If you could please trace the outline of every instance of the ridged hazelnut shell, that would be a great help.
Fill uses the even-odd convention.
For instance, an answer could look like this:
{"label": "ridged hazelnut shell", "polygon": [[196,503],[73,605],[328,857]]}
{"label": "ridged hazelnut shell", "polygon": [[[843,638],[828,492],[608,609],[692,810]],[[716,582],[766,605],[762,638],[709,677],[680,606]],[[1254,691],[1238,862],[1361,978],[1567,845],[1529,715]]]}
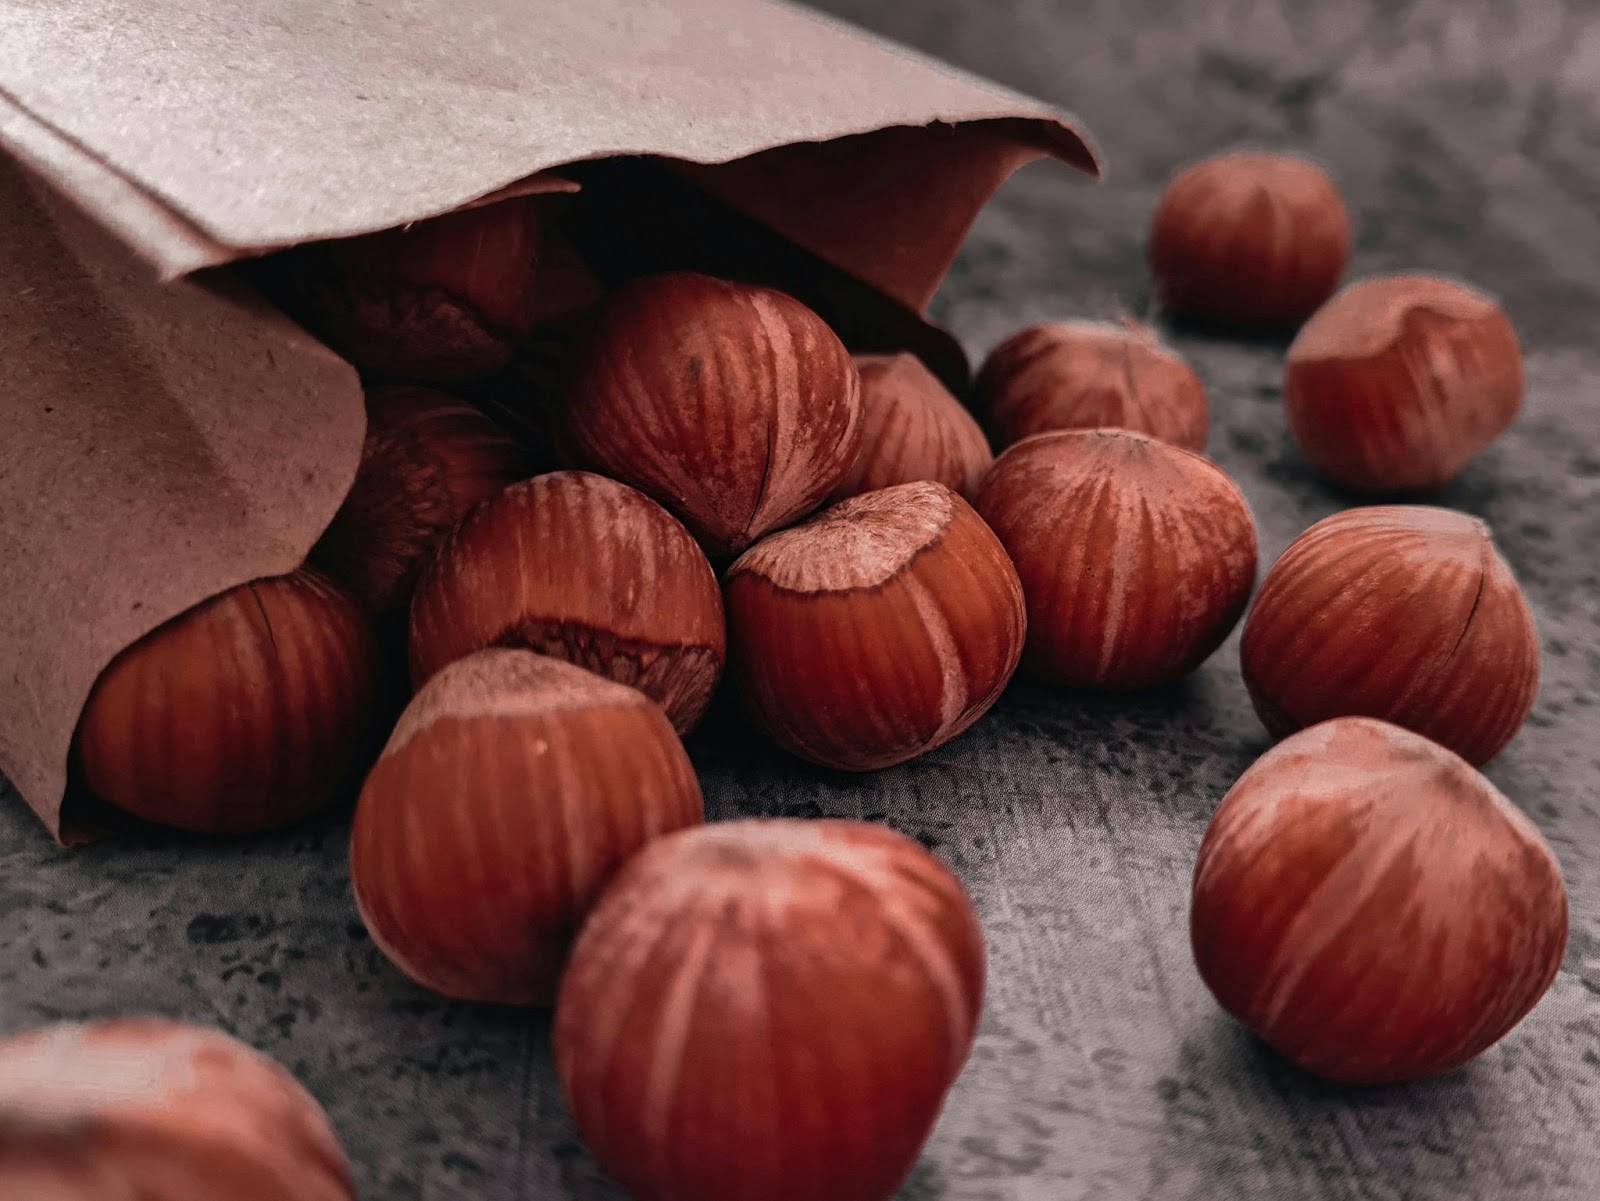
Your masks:
{"label": "ridged hazelnut shell", "polygon": [[657,504],[628,486],[587,472],[563,471],[519,482],[469,514],[440,548],[420,579],[411,610],[410,661],[413,682],[420,686],[445,665],[486,647],[521,647],[562,658],[640,690],[664,707],[680,733],[693,727],[708,705],[726,659],[726,635],[721,596],[708,560],[682,525]]}
{"label": "ridged hazelnut shell", "polygon": [[558,1001],[553,1039],[558,1071],[574,1121],[599,1163],[638,1201],[886,1201],[907,1176],[973,1043],[983,999],[985,960],[982,932],[960,882],[920,845],[885,828],[857,822],[780,820],[722,822],[656,841],[624,868],[580,934]]}
{"label": "ridged hazelnut shell", "polygon": [[1558,862],[1535,826],[1466,761],[1420,736],[1369,718],[1340,718],[1301,732],[1267,753],[1240,778],[1214,815],[1199,852],[1191,905],[1191,937],[1198,972],[1224,1009],[1299,1065],[1335,1081],[1364,1084],[1410,1081],[1451,1070],[1495,1044],[1533,1009],[1555,978],[1568,937],[1568,902]]}
{"label": "ridged hazelnut shell", "polygon": [[372,389],[366,397],[368,429],[357,474],[349,494],[308,559],[334,579],[374,616],[383,617],[408,608],[417,575],[437,546],[473,506],[498,494],[509,484],[529,474],[527,455],[500,427],[469,404],[447,394],[416,386]]}
{"label": "ridged hazelnut shell", "polygon": [[346,1158],[322,1108],[289,1072],[238,1041],[214,1031],[158,1019],[124,1018],[80,1024],[59,1023],[0,1042],[0,1197],[20,1201],[356,1201]]}
{"label": "ridged hazelnut shell", "polygon": [[1086,321],[1071,321],[1042,325],[1021,331],[996,347],[981,368],[976,385],[979,403],[998,444],[1005,447],[1034,434],[1067,429],[1124,428],[1198,452],[1203,450],[1208,436],[1208,401],[1203,387],[1190,366],[1147,328]]}
{"label": "ridged hazelnut shell", "polygon": [[1014,561],[1027,601],[1029,635],[1022,665],[1045,679],[1077,688],[1138,689],[1170,683],[1194,671],[1221,643],[1242,615],[1255,579],[1258,545],[1248,504],[1228,476],[1212,462],[1180,448],[1128,430],[1052,432],[1027,439],[1001,454],[980,492],[977,507]]}
{"label": "ridged hazelnut shell", "polygon": [[1256,328],[1287,328],[1301,323],[1335,291],[1347,265],[1351,246],[1350,216],[1334,182],[1320,166],[1289,154],[1233,153],[1205,160],[1182,171],[1165,190],[1153,219],[1147,255],[1158,301],[1172,315],[1213,323]]}
{"label": "ridged hazelnut shell", "polygon": [[1326,477],[1358,492],[1422,491],[1442,486],[1509,427],[1520,410],[1524,393],[1522,358],[1516,334],[1505,314],[1491,298],[1456,282],[1425,276],[1391,276],[1359,281],[1342,290],[1307,323],[1288,351],[1283,394],[1290,427],[1306,458]]}
{"label": "ridged hazelnut shell", "polygon": [[1269,571],[1245,625],[1240,649],[1244,679],[1262,722],[1276,738],[1333,717],[1355,715],[1379,718],[1418,732],[1480,766],[1495,756],[1518,731],[1531,709],[1538,687],[1540,643],[1525,597],[1482,522],[1454,511],[1423,506],[1373,506],[1344,511],[1315,524],[1291,544]]}
{"label": "ridged hazelnut shell", "polygon": [[351,846],[351,875],[358,908],[374,941],[403,973],[423,986],[453,998],[507,1004],[550,1005],[572,938],[600,891],[620,866],[652,838],[702,821],[702,795],[689,759],[662,710],[637,691],[565,662],[521,649],[482,650],[443,669],[414,697],[360,793]]}
{"label": "ridged hazelnut shell", "polygon": [[833,493],[834,501],[905,482],[938,481],[970,500],[994,459],[985,435],[975,419],[915,355],[903,353],[895,355],[862,355],[854,357],[861,381],[864,431],[861,450],[852,469]]}
{"label": "ridged hazelnut shell", "polygon": [[635,486],[676,514],[714,557],[737,554],[766,533],[806,516],[836,489],[856,460],[861,440],[860,380],[847,350],[819,316],[784,293],[683,272],[638,280],[615,292],[585,341],[573,354],[564,403],[564,442],[582,463]]}
{"label": "ridged hazelnut shell", "polygon": [[541,227],[538,197],[521,197],[439,216],[396,229],[296,249],[265,263],[267,288],[290,313],[362,371],[387,380],[444,385],[478,382],[505,368],[534,318]]}
{"label": "ridged hazelnut shell", "polygon": [[846,500],[800,526],[770,536],[745,553],[725,574],[733,675],[756,721],[784,748],[812,762],[841,770],[864,771],[898,764],[946,743],[968,729],[997,699],[1017,667],[1025,626],[1021,587],[999,541],[967,503],[943,485],[926,481],[883,489]]}
{"label": "ridged hazelnut shell", "polygon": [[105,669],[88,697],[76,735],[74,751],[88,790],[115,807],[155,823],[206,833],[251,833],[291,824],[353,792],[371,747],[378,665],[375,639],[364,615],[348,596],[315,572],[304,570],[235,587],[172,619],[124,651]]}

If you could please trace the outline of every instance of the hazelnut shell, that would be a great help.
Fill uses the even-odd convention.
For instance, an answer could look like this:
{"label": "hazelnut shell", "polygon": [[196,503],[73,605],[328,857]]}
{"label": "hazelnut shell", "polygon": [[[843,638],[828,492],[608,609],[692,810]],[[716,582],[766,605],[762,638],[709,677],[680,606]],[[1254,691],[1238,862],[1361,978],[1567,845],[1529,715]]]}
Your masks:
{"label": "hazelnut shell", "polygon": [[1495,756],[1523,725],[1537,693],[1540,649],[1536,628],[1519,585],[1495,548],[1487,525],[1461,513],[1424,506],[1372,506],[1345,511],[1319,522],[1297,538],[1270,569],[1247,620],[1241,642],[1241,666],[1251,698],[1268,731],[1278,737],[1336,716],[1358,715],[1379,718],[1418,732],[1480,766]]}
{"label": "hazelnut shell", "polygon": [[1248,505],[1229,477],[1212,462],[1182,449],[1127,430],[1049,432],[1022,441],[998,457],[976,503],[1014,562],[1027,600],[1028,638],[1023,667],[1048,680],[1075,687],[1137,689],[1171,683],[1196,669],[1222,642],[1242,614],[1256,575],[1256,536]]}
{"label": "hazelnut shell", "polygon": [[862,435],[860,380],[846,349],[821,318],[785,293],[689,273],[641,278],[614,293],[570,362],[564,403],[563,442],[578,462],[633,485],[676,514],[714,557],[738,554],[765,533],[796,521],[818,507],[839,485],[856,460]]}
{"label": "hazelnut shell", "polygon": [[453,998],[508,1004],[550,1004],[571,941],[594,899],[616,870],[650,838],[702,821],[701,792],[687,755],[661,709],[637,691],[570,664],[523,650],[496,648],[459,659],[435,675],[412,700],[361,792],[351,843],[351,876],[359,911],[377,946],[412,980]]}
{"label": "hazelnut shell", "polygon": [[859,771],[889,767],[938,747],[967,730],[996,700],[1016,669],[1025,629],[1022,595],[1013,568],[998,540],[968,504],[942,484],[922,481],[866,493],[830,508],[803,525],[769,536],[736,561],[724,577],[734,677],[754,718],[780,745],[802,758],[836,769]]}
{"label": "hazelnut shell", "polygon": [[1442,747],[1393,725],[1365,718],[1338,718],[1296,734],[1258,760],[1223,799],[1202,841],[1193,882],[1191,938],[1198,971],[1223,1008],[1302,1067],[1336,1081],[1367,1084],[1409,1081],[1447,1071],[1487,1050],[1530,1012],[1555,979],[1568,937],[1568,902],[1558,862],[1536,827],[1469,764]]}
{"label": "hazelnut shell", "polygon": [[412,680],[419,687],[446,664],[485,647],[516,646],[559,657],[637,688],[663,706],[680,732],[692,727],[704,712],[720,677],[727,651],[721,595],[708,560],[681,524],[657,504],[625,484],[586,472],[562,471],[520,482],[473,510],[443,544],[420,578],[411,610],[410,657]]}

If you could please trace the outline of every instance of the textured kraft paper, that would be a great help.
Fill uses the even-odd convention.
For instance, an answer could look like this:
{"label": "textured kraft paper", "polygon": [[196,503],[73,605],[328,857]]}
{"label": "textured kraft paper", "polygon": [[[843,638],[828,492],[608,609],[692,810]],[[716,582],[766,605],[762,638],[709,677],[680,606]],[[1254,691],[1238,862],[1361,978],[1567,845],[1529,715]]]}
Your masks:
{"label": "textured kraft paper", "polygon": [[219,590],[296,567],[331,517],[353,477],[364,427],[358,380],[349,368],[222,273],[192,274],[288,245],[390,228],[513,191],[569,190],[560,168],[642,155],[872,293],[917,322],[979,208],[1012,170],[1044,155],[1096,173],[1095,157],[1071,117],[798,8],[755,0],[457,0],[447,4],[380,5],[358,0],[58,0],[0,7],[0,551],[0,766],[58,839],[78,837],[62,807],[72,733],[93,681],[118,650]]}

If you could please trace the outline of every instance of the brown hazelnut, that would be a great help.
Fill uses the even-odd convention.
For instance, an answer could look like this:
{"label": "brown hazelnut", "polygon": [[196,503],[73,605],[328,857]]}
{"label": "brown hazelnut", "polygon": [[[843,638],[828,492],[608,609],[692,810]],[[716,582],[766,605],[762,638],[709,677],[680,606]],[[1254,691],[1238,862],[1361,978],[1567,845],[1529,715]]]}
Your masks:
{"label": "brown hazelnut", "polygon": [[1271,568],[1247,620],[1240,647],[1243,675],[1258,714],[1275,738],[1339,715],[1377,717],[1424,735],[1478,766],[1493,758],[1519,730],[1533,705],[1539,678],[1539,640],[1523,593],[1481,521],[1449,510],[1420,506],[1374,506],[1345,511],[1317,523],[1295,540]]}
{"label": "brown hazelnut", "polygon": [[0,1197],[14,1201],[356,1201],[347,1159],[322,1108],[288,1071],[238,1041],[219,1032],[154,1018],[122,1018],[84,1023],[59,1023],[0,1042]]}
{"label": "brown hazelnut", "polygon": [[1350,218],[1336,186],[1320,166],[1299,157],[1276,153],[1232,153],[1204,160],[1181,172],[1165,190],[1153,219],[1148,255],[1159,302],[1175,316],[1244,327],[1291,327],[1300,323],[1334,292],[1348,262],[1351,243]]}
{"label": "brown hazelnut", "polygon": [[438,544],[472,507],[527,474],[527,454],[491,420],[469,404],[446,394],[419,387],[392,387],[369,390],[366,401],[368,427],[360,464],[351,491],[308,559],[340,584],[371,613],[381,618],[407,608],[419,570]]}
{"label": "brown hazelnut", "polygon": [[1283,394],[1290,427],[1307,458],[1326,477],[1347,487],[1368,492],[1432,489],[1446,484],[1474,456],[1509,428],[1524,400],[1522,360],[1516,334],[1497,303],[1463,284],[1422,275],[1399,275],[1358,281],[1343,289],[1308,321],[1288,351]]}
{"label": "brown hazelnut", "polygon": [[834,492],[835,501],[896,484],[929,480],[941,483],[970,499],[994,458],[978,422],[914,354],[902,353],[893,355],[859,355],[854,358],[861,380],[864,433],[861,450],[852,469]]}
{"label": "brown hazelnut", "polygon": [[687,755],[662,710],[637,691],[568,663],[522,650],[496,648],[457,660],[432,677],[411,702],[361,791],[350,848],[351,876],[359,911],[376,945],[412,980],[453,998],[508,1004],[551,1004],[571,940],[593,901],[619,866],[653,837],[702,821],[701,792]]}
{"label": "brown hazelnut", "polygon": [[1555,980],[1568,939],[1568,898],[1557,859],[1535,825],[1475,769],[1450,751],[1402,728],[1368,718],[1342,716],[1295,734],[1258,760],[1224,797],[1205,834],[1194,875],[1190,933],[1198,972],[1223,1008],[1301,1067],[1336,1081],[1365,1084],[1411,1081],[1449,1071],[1497,1043],[1531,1011]]}
{"label": "brown hazelnut", "polygon": [[1022,441],[999,456],[976,503],[1015,563],[1027,602],[1028,636],[1023,666],[1049,680],[1076,687],[1135,689],[1168,684],[1195,670],[1221,643],[1244,611],[1255,576],[1257,547],[1253,522],[1244,498],[1223,470],[1199,455],[1127,430],[1049,432]]}
{"label": "brown hazelnut", "polygon": [[622,483],[585,472],[562,471],[519,482],[471,512],[443,544],[420,578],[411,610],[410,657],[412,680],[419,687],[446,664],[485,647],[522,647],[567,660],[639,689],[663,707],[680,733],[693,727],[709,702],[725,661],[726,637],[720,592],[708,560],[681,524],[651,499]]}
{"label": "brown hazelnut", "polygon": [[292,824],[353,791],[371,744],[378,658],[374,637],[363,614],[352,600],[319,574],[304,570],[235,587],[174,618],[125,650],[104,670],[88,698],[76,734],[74,752],[86,786],[101,800],[149,821],[198,832],[243,834]]}
{"label": "brown hazelnut", "polygon": [[862,440],[859,375],[842,343],[819,317],[796,300],[773,290],[684,273],[641,279],[615,292],[571,361],[564,403],[563,440],[580,461],[638,488],[678,516],[713,556],[735,555],[765,533],[804,517],[836,489],[854,463]]}
{"label": "brown hazelnut", "polygon": [[1208,432],[1208,408],[1205,390],[1189,365],[1146,325],[1070,321],[1032,327],[1013,336],[993,350],[980,371],[976,388],[988,424],[1002,448],[1034,434],[1065,429],[1116,428],[1130,429],[1197,452],[1204,450]]}
{"label": "brown hazelnut", "polygon": [[264,263],[262,279],[268,291],[290,314],[365,373],[389,380],[446,385],[476,382],[503,370],[534,319],[540,238],[539,197],[518,197],[451,213],[382,232],[297,248]]}
{"label": "brown hazelnut", "polygon": [[995,537],[966,502],[942,484],[921,481],[866,493],[829,508],[805,524],[770,536],[746,552],[726,573],[725,587],[734,675],[756,720],[779,744],[798,756],[829,767],[857,771],[889,767],[942,745],[968,729],[995,701],[1015,671],[1024,633],[1023,598],[1010,562]]}
{"label": "brown hazelnut", "polygon": [[861,822],[780,820],[720,822],[658,838],[624,867],[581,931],[558,999],[553,1039],[558,1074],[574,1120],[598,1162],[640,1201],[889,1201],[909,1173],[973,1044],[983,1003],[986,965],[982,930],[961,882],[917,842],[882,826]]}

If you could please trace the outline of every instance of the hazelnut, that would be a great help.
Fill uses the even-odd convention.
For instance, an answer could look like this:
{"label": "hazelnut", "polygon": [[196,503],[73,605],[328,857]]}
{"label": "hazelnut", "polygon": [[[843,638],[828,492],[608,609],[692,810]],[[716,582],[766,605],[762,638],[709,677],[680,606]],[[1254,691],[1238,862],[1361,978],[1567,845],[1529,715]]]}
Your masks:
{"label": "hazelnut", "polygon": [[745,821],[716,823],[659,839],[629,863],[606,892],[579,937],[558,1000],[553,1037],[558,1074],[577,1127],[601,1165],[638,1201],[887,1201],[908,1174],[972,1045],[984,996],[985,958],[982,932],[961,883],[920,845],[883,827],[847,821]]}
{"label": "hazelnut", "polygon": [[1461,284],[1428,276],[1402,275],[1362,280],[1343,289],[1306,324],[1288,351],[1283,394],[1290,427],[1308,460],[1326,477],[1349,488],[1370,492],[1434,489],[1443,485],[1510,426],[1523,403],[1523,367],[1516,334],[1499,306],[1487,296]]}
{"label": "hazelnut", "polygon": [[413,981],[453,998],[507,1004],[550,1004],[573,935],[602,887],[623,862],[654,837],[702,821],[702,795],[686,753],[662,711],[639,692],[568,663],[523,650],[499,649],[475,653],[442,669],[415,696],[360,793],[350,853],[352,885],[363,922],[384,954]]}
{"label": "hazelnut", "polygon": [[893,355],[863,355],[854,357],[861,381],[863,416],[863,443],[854,466],[834,492],[835,501],[897,484],[928,480],[939,482],[970,499],[993,459],[986,437],[975,419],[917,357],[907,352]]}
{"label": "hazelnut", "polygon": [[1300,323],[1334,292],[1347,265],[1351,246],[1350,218],[1336,186],[1322,168],[1302,158],[1278,153],[1232,153],[1203,160],[1180,173],[1164,192],[1154,216],[1148,254],[1158,300],[1174,316],[1245,327],[1291,327]]}
{"label": "hazelnut", "polygon": [[1016,668],[1024,633],[1023,601],[1016,574],[999,542],[968,504],[941,483],[919,482],[878,490],[841,502],[802,525],[765,538],[735,562],[724,577],[734,676],[755,719],[780,745],[802,758],[836,769],[859,771],[889,767],[945,744],[969,728],[997,699]]}
{"label": "hazelnut", "polygon": [[46,1027],[0,1042],[0,1196],[18,1201],[355,1201],[347,1159],[321,1107],[289,1072],[238,1041],[214,1031],[162,1020],[126,1018]]}
{"label": "hazelnut", "polygon": [[470,405],[446,394],[417,386],[371,389],[366,398],[368,429],[357,474],[348,496],[308,560],[335,579],[372,614],[382,618],[408,607],[419,570],[441,541],[474,505],[490,498],[527,473],[527,456],[496,424]]}
{"label": "hazelnut", "polygon": [[519,482],[471,512],[441,546],[420,577],[411,611],[410,656],[412,680],[418,687],[446,664],[488,646],[519,646],[564,659],[637,688],[664,707],[680,733],[692,728],[704,711],[719,680],[726,655],[726,633],[718,584],[706,557],[680,523],[647,497],[622,483],[584,472],[562,471]]}
{"label": "hazelnut", "polygon": [[1339,715],[1378,717],[1422,734],[1479,766],[1495,756],[1518,731],[1532,707],[1539,676],[1539,641],[1524,595],[1481,521],[1449,510],[1419,506],[1374,506],[1342,512],[1317,523],[1295,540],[1269,571],[1245,625],[1240,651],[1244,678],[1261,721],[1276,738]]}
{"label": "hazelnut", "polygon": [[1415,734],[1370,718],[1338,718],[1294,735],[1264,756],[1241,777],[1218,808],[1203,839],[1192,885],[1191,938],[1198,972],[1224,1009],[1303,1068],[1337,1081],[1366,1084],[1410,1081],[1451,1070],[1495,1044],[1532,1010],[1556,977],[1568,936],[1568,902],[1558,862],[1536,827],[1465,760]]}
{"label": "hazelnut", "polygon": [[539,197],[516,197],[368,235],[301,247],[270,259],[263,266],[265,288],[293,317],[364,372],[385,379],[445,385],[478,382],[504,369],[534,319],[540,236]]}
{"label": "hazelnut", "polygon": [[160,626],[114,659],[93,687],[76,731],[74,752],[84,783],[100,800],[149,821],[200,833],[248,833],[280,827],[304,818],[353,790],[369,746],[374,715],[377,653],[372,631],[355,603],[323,577],[305,570],[232,588]]}
{"label": "hazelnut", "polygon": [[975,387],[989,427],[1003,448],[1033,434],[1066,429],[1119,428],[1132,430],[1198,452],[1204,449],[1208,431],[1208,404],[1203,386],[1187,363],[1159,340],[1151,328],[1131,323],[1122,326],[1090,321],[1067,321],[1025,329],[996,347],[982,367]]}
{"label": "hazelnut", "polygon": [[806,516],[837,488],[857,459],[862,429],[859,377],[846,349],[821,318],[794,299],[776,291],[685,273],[640,279],[615,292],[569,363],[562,441],[581,461],[638,488],[678,516],[713,556],[736,555],[767,532]]}
{"label": "hazelnut", "polygon": [[1216,464],[1188,451],[1128,430],[1048,432],[1022,441],[1001,455],[982,488],[976,505],[1015,563],[1027,602],[1028,632],[1023,666],[1046,679],[1075,687],[1138,689],[1170,683],[1194,671],[1221,643],[1244,611],[1256,572],[1256,536],[1249,508],[1233,482]]}

